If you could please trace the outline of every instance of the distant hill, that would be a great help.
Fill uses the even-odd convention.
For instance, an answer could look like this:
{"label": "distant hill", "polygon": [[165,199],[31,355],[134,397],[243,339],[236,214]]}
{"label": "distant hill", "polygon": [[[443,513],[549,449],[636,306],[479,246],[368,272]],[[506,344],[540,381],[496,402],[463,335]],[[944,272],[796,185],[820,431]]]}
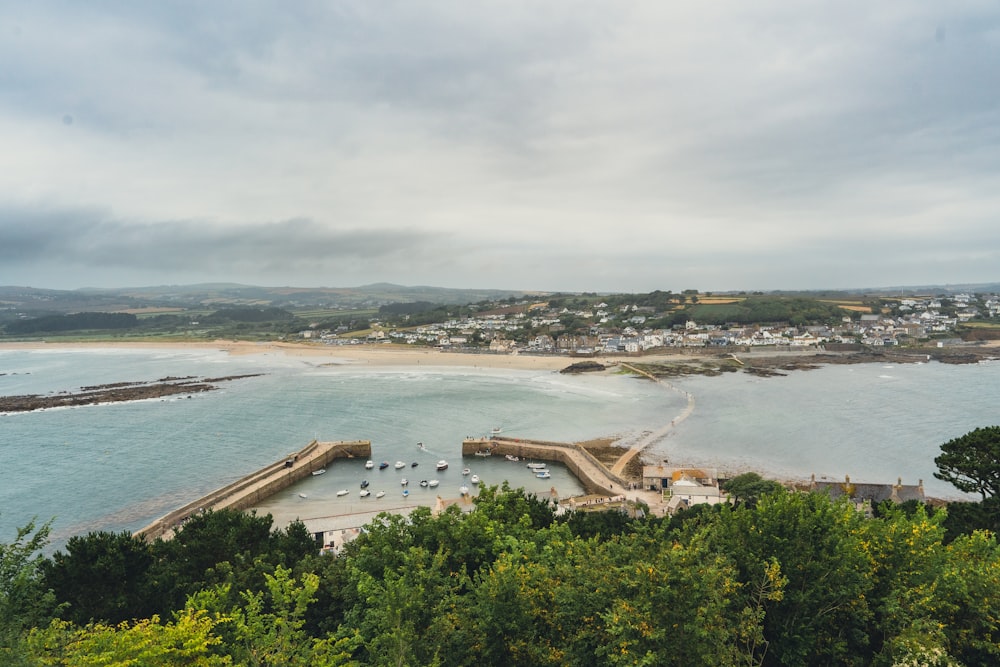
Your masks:
{"label": "distant hill", "polygon": [[269,287],[224,283],[206,283],[191,285],[170,285],[124,288],[84,288],[76,290],[55,290],[16,286],[0,286],[0,309],[21,311],[29,313],[62,313],[88,311],[108,311],[156,307],[180,307],[187,308],[252,305],[284,308],[329,307],[351,308],[376,307],[391,303],[425,301],[441,304],[463,304],[535,294],[518,291],[482,289],[458,289],[423,286],[406,286],[384,283],[342,288],[310,287]]}

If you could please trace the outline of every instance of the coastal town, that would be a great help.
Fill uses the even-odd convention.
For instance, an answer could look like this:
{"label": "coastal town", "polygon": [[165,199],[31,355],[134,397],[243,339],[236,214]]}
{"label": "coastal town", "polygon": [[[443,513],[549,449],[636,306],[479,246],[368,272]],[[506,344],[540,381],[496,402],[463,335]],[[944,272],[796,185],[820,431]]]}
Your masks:
{"label": "coastal town", "polygon": [[793,325],[787,322],[745,324],[701,322],[692,317],[666,327],[650,327],[650,323],[662,322],[665,314],[654,307],[629,302],[613,308],[603,300],[587,308],[552,307],[549,302],[521,302],[472,316],[413,327],[399,326],[381,319],[372,319],[370,331],[363,336],[327,329],[300,331],[299,338],[337,345],[368,343],[393,343],[505,353],[565,354],[578,356],[648,352],[669,348],[711,348],[732,346],[750,348],[806,348],[830,345],[855,345],[886,347],[933,340],[935,345],[961,345],[964,341],[955,334],[959,326],[976,319],[1000,318],[1000,295],[959,293],[946,298],[900,298],[878,313],[858,312],[842,316],[838,323]]}

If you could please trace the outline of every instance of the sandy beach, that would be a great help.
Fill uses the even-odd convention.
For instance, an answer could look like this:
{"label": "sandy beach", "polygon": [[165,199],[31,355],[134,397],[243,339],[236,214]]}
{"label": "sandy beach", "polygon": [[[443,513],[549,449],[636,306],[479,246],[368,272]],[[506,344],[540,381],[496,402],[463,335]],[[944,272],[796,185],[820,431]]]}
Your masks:
{"label": "sandy beach", "polygon": [[[579,360],[565,356],[544,356],[453,352],[388,344],[364,345],[326,345],[322,344],[218,340],[209,342],[159,342],[153,341],[131,342],[88,342],[84,343],[62,342],[12,342],[0,343],[0,350],[63,349],[92,349],[107,348],[161,349],[174,347],[221,350],[233,355],[279,355],[328,359],[330,364],[381,367],[403,367],[407,366],[488,368],[530,370],[560,370]],[[609,355],[591,359],[609,365],[616,364],[620,359]]]}

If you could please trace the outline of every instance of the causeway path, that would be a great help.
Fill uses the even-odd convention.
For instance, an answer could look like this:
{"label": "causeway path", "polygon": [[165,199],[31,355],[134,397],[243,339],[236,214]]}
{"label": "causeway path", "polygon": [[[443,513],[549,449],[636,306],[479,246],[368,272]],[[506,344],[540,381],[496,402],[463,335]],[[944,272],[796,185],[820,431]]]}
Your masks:
{"label": "causeway path", "polygon": [[669,423],[661,428],[641,436],[632,446],[610,469],[613,474],[620,477],[628,463],[647,447],[657,441],[665,437],[671,429],[691,415],[694,411],[696,403],[693,394],[683,391],[668,383],[664,383],[660,379],[649,373],[622,362],[620,366],[650,379],[659,384],[663,384],[672,390],[685,395],[687,399],[687,404],[684,410]]}

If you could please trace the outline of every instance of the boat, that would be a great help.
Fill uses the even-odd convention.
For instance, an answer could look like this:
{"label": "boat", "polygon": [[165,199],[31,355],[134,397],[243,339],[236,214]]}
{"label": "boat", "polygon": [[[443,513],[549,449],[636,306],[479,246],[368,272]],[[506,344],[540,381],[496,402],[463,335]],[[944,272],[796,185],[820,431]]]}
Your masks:
{"label": "boat", "polygon": [[405,462],[401,461],[397,461],[394,465],[394,468],[398,470],[406,466]]}
{"label": "boat", "polygon": [[362,489],[359,493],[360,497],[364,498],[370,496],[371,492],[367,489]]}
{"label": "boat", "polygon": [[373,469],[375,463],[371,460],[367,460],[364,467],[367,469]]}
{"label": "boat", "polygon": [[375,496],[378,499],[384,497],[385,493],[385,492],[381,490],[377,492]]}
{"label": "boat", "polygon": [[542,470],[537,472],[535,476],[540,479],[547,479],[551,478],[551,475],[549,471],[545,470]]}
{"label": "boat", "polygon": [[441,460],[436,464],[436,468],[439,472],[448,468],[448,464],[446,460]]}
{"label": "boat", "polygon": [[491,430],[491,435],[495,436],[500,434],[502,432],[502,428],[498,426],[497,427],[493,427]]}
{"label": "boat", "polygon": [[462,473],[463,476],[465,476],[469,475],[471,471],[470,468],[466,467],[467,468],[463,468]]}
{"label": "boat", "polygon": [[508,455],[505,455],[506,460],[513,462],[517,462],[520,460],[519,457],[510,454],[506,454]]}
{"label": "boat", "polygon": [[367,480],[363,480],[360,484],[360,488],[362,489],[366,489],[369,485],[369,481]]}
{"label": "boat", "polygon": [[488,450],[483,450],[485,451],[480,451],[474,452],[475,457],[476,456],[483,457],[487,457],[492,456],[492,452]]}
{"label": "boat", "polygon": [[439,480],[433,479],[435,480],[431,480],[427,483],[430,488],[434,488],[438,486],[439,484]]}
{"label": "boat", "polygon": [[383,470],[389,466],[389,463],[386,461],[384,461],[379,464],[379,470]]}
{"label": "boat", "polygon": [[421,480],[419,484],[422,487],[427,487],[428,485],[428,481],[426,480]]}
{"label": "boat", "polygon": [[426,449],[423,443],[422,442],[418,442],[417,445],[418,448],[424,450]]}
{"label": "boat", "polygon": [[537,470],[544,469],[547,464],[538,462],[533,462],[526,464],[526,467],[532,469]]}
{"label": "boat", "polygon": [[480,477],[477,475],[473,475],[470,479],[471,483],[474,485],[478,485],[480,482]]}
{"label": "boat", "polygon": [[314,476],[318,476],[326,473],[326,469],[320,469],[313,471],[311,474]]}
{"label": "boat", "polygon": [[299,497],[305,499],[309,497],[304,493],[298,493],[298,495]]}
{"label": "boat", "polygon": [[346,495],[350,492],[346,489],[342,489],[336,493],[337,497],[341,497]]}
{"label": "boat", "polygon": [[470,490],[468,486],[462,485],[459,489],[461,495],[464,496],[468,495]]}
{"label": "boat", "polygon": [[411,468],[415,468],[418,466],[418,462],[412,462],[411,464]]}
{"label": "boat", "polygon": [[402,495],[404,498],[409,496],[409,490],[404,488],[402,492]]}
{"label": "boat", "polygon": [[408,479],[404,477],[400,479],[401,486],[407,486],[408,484]]}

